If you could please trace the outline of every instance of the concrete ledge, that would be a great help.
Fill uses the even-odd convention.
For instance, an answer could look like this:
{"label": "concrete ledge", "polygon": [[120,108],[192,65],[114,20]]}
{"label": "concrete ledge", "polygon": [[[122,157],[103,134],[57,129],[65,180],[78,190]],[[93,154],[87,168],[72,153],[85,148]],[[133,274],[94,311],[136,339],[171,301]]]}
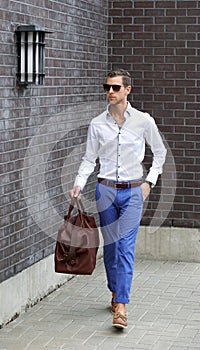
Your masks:
{"label": "concrete ledge", "polygon": [[139,230],[137,238],[136,251],[136,258],[152,259],[163,260],[170,260],[190,262],[200,262],[200,229],[164,227],[149,227],[141,226]]}
{"label": "concrete ledge", "polygon": [[33,305],[52,291],[72,277],[73,276],[68,275],[56,274],[54,271],[54,255],[51,255],[23,271],[15,276],[10,278],[4,282],[0,283],[0,296],[1,304],[0,321],[0,325],[8,322],[12,319],[16,317],[22,312],[26,310],[29,306]]}
{"label": "concrete ledge", "polygon": [[[5,281],[0,284],[0,298],[1,302],[0,311],[0,326],[7,323],[18,316],[20,314],[26,311],[29,307],[34,305],[40,300],[46,296],[73,277],[74,276],[70,275],[55,273],[54,268],[54,254],[53,254],[42,260],[13,277],[12,277]],[[102,249],[100,246],[98,253],[98,258],[102,257]]]}

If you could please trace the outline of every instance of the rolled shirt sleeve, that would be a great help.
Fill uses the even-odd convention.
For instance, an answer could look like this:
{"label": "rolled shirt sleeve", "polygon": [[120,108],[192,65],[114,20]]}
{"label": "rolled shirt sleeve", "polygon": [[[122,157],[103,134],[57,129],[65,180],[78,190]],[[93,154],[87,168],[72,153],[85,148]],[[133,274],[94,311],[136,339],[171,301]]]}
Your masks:
{"label": "rolled shirt sleeve", "polygon": [[161,136],[156,124],[154,120],[150,115],[146,113],[147,114],[148,124],[148,128],[146,129],[145,138],[147,143],[150,147],[153,154],[153,158],[152,165],[149,170],[146,180],[153,183],[155,185],[157,181],[159,175],[162,174],[163,169],[163,165],[165,161],[166,155],[167,152],[165,147]]}
{"label": "rolled shirt sleeve", "polygon": [[92,123],[90,123],[88,130],[86,147],[86,151],[81,163],[81,164],[78,170],[78,173],[75,179],[74,186],[80,186],[82,191],[90,175],[94,170],[96,164],[96,160],[98,157],[99,142],[97,136],[95,132],[95,129]]}

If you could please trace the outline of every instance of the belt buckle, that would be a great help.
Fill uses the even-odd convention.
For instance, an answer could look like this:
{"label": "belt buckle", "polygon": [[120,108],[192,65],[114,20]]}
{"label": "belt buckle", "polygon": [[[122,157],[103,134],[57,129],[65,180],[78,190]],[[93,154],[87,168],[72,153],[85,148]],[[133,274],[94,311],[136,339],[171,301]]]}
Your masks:
{"label": "belt buckle", "polygon": [[120,188],[120,184],[121,183],[118,182],[114,183],[114,185],[115,189],[119,189]]}
{"label": "belt buckle", "polygon": [[115,182],[115,187],[116,189],[129,188],[130,187],[130,183],[128,182],[117,182],[116,184]]}

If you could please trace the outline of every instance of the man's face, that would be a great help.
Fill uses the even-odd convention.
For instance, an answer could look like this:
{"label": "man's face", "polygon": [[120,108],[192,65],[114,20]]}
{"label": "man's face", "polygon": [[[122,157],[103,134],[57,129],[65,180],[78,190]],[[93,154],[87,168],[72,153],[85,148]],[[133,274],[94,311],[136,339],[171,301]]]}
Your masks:
{"label": "man's face", "polygon": [[131,90],[131,86],[128,86],[124,87],[122,80],[122,76],[111,77],[113,78],[108,77],[106,83],[106,84],[111,85],[116,85],[121,86],[119,91],[115,91],[115,89],[111,86],[109,91],[105,92],[107,93],[107,98],[110,104],[112,105],[123,104],[127,102],[127,97]]}

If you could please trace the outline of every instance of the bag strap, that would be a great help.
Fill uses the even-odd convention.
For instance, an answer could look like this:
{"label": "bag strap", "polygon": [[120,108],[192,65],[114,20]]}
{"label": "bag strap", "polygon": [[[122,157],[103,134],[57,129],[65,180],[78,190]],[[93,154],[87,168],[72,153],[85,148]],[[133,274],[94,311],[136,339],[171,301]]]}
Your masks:
{"label": "bag strap", "polygon": [[[70,204],[69,208],[68,213],[65,219],[66,221],[70,220],[70,217],[75,206],[76,205],[78,211],[78,215],[80,219],[79,223],[79,227],[84,227],[84,217],[83,215],[84,211],[84,207],[82,201],[77,199],[78,198],[73,198]],[[74,235],[72,230],[71,238],[70,249],[68,254],[67,255],[67,259],[71,260],[75,260],[76,256],[75,247],[78,247],[77,236],[75,233]]]}
{"label": "bag strap", "polygon": [[78,209],[79,210],[83,212],[85,212],[84,206],[81,199],[79,201],[75,196],[74,200]]}
{"label": "bag strap", "polygon": [[75,204],[80,214],[83,214],[81,213],[85,212],[84,206],[81,200],[82,199],[78,200],[75,196],[71,201],[68,211],[68,212],[65,218],[66,218],[67,221],[69,219],[71,215],[73,210],[74,210],[75,206]]}

